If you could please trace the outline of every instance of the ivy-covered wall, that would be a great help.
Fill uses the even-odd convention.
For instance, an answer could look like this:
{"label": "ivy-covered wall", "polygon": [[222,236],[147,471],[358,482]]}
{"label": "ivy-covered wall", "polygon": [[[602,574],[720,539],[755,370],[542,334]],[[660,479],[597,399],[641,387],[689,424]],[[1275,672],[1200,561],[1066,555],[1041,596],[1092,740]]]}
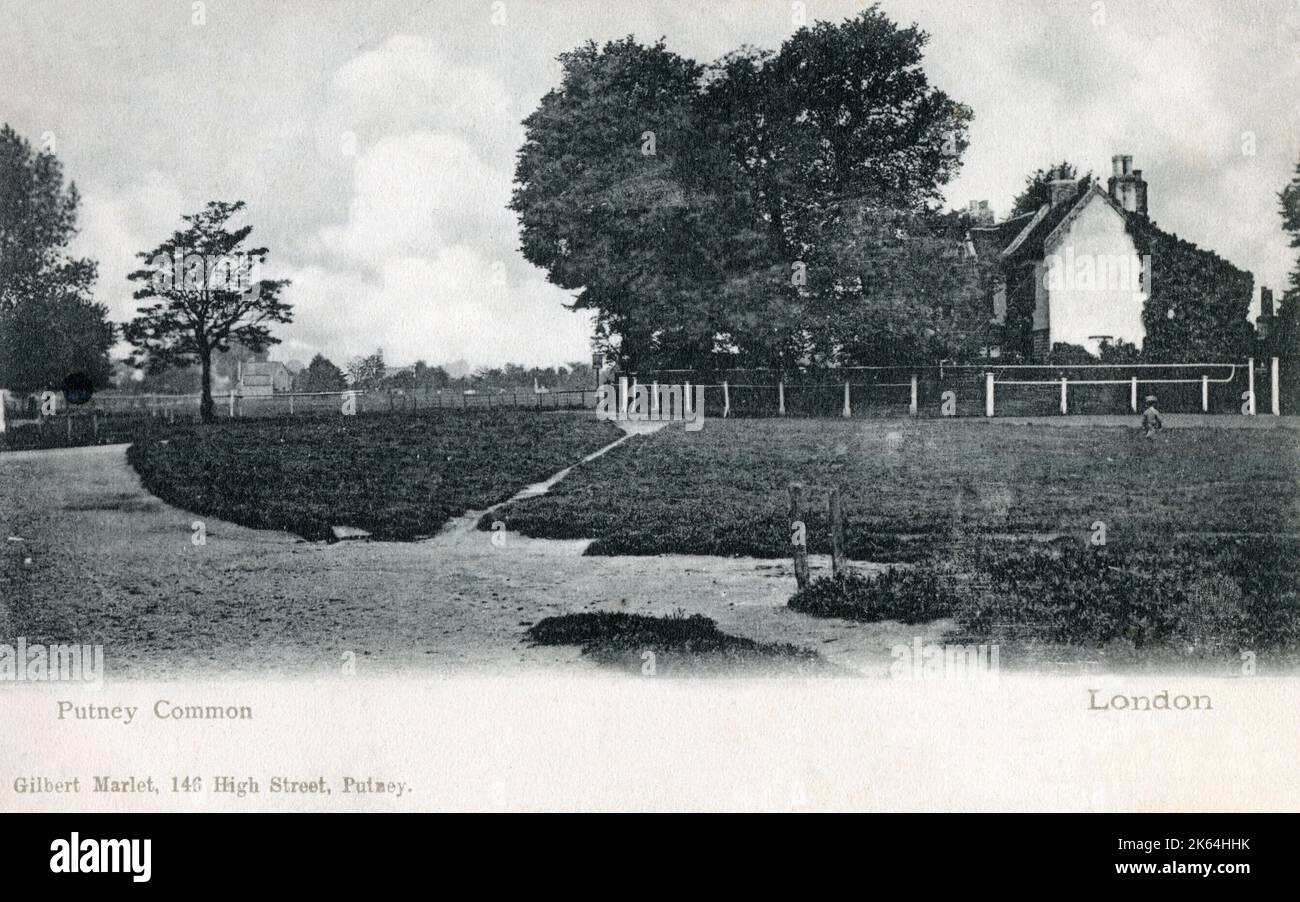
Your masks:
{"label": "ivy-covered wall", "polygon": [[1198,362],[1239,359],[1249,353],[1254,332],[1248,320],[1254,285],[1253,275],[1236,267],[1213,252],[1165,232],[1146,219],[1130,216],[1127,225],[1141,255],[1151,255],[1151,295],[1143,311],[1145,338],[1142,357],[1147,361]]}

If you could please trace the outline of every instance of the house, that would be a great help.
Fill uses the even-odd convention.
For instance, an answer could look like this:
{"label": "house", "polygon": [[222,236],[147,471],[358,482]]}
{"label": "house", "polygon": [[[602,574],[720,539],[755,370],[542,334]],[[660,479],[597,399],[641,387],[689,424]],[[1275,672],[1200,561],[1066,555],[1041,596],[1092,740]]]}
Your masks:
{"label": "house", "polygon": [[245,397],[267,396],[278,393],[289,392],[292,387],[292,375],[286,366],[278,361],[265,361],[263,362],[242,362],[239,368],[239,385],[238,394]]}
{"label": "house", "polygon": [[989,299],[994,322],[1005,327],[1001,347],[989,348],[989,356],[999,356],[1003,350],[1014,351],[1031,360],[1041,360],[1058,344],[1081,346],[1096,355],[1103,344],[1123,341],[1141,347],[1145,338],[1144,312],[1152,286],[1150,255],[1141,253],[1135,235],[1138,220],[1153,229],[1148,220],[1148,187],[1141,170],[1134,170],[1132,156],[1113,156],[1113,172],[1105,189],[1089,180],[1059,179],[1050,182],[1050,200],[1036,211],[995,224],[987,222],[984,205],[971,204],[972,224],[967,236],[967,253],[994,267]]}

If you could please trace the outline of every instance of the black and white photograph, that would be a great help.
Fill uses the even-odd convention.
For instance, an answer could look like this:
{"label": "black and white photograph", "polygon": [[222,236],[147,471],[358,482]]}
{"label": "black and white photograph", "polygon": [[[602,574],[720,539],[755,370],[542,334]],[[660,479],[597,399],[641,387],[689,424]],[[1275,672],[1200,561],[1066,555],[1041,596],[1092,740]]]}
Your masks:
{"label": "black and white photograph", "polygon": [[[1293,812],[1300,806],[1300,22],[1296,0],[946,0],[681,2],[346,0],[0,1],[0,738],[0,812],[702,811]],[[109,867],[90,838],[48,852],[54,875]],[[1089,859],[1097,870],[1152,858],[1140,830]]]}

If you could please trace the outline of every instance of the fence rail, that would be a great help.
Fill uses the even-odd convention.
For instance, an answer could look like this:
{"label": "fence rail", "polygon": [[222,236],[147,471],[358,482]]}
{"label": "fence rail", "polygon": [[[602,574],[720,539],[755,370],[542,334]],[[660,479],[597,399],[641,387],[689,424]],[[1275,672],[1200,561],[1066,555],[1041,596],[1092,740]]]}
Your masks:
{"label": "fence rail", "polygon": [[[783,374],[771,369],[709,371],[673,370],[622,374],[630,392],[643,385],[652,395],[661,384],[682,385],[685,389],[704,388],[706,416],[972,416],[1135,413],[1143,392],[1160,391],[1159,408],[1167,412],[1234,413],[1242,414],[1300,412],[1300,403],[1280,391],[1280,365],[1276,357],[1269,362],[1243,361],[1145,364],[939,364],[924,366],[849,367],[810,373]],[[771,374],[772,380],[754,379],[756,374]]]}
{"label": "fence rail", "polygon": [[[773,370],[731,370],[709,373],[669,369],[650,374],[615,374],[615,383],[635,392],[641,386],[653,393],[661,385],[679,385],[690,398],[694,389],[703,389],[705,417],[1022,416],[1136,413],[1144,392],[1159,391],[1158,408],[1166,413],[1259,414],[1300,413],[1300,363],[1273,358],[1266,362],[1127,364],[941,364],[913,367],[858,367],[785,375]],[[354,391],[252,395],[229,393],[214,397],[216,415],[221,418],[257,418],[342,413],[345,403],[356,413],[394,413],[436,409],[483,410],[503,409],[574,410],[595,408],[598,392],[595,388],[539,392],[524,390],[453,391]],[[155,421],[198,420],[200,396],[101,393],[85,405],[69,407],[60,395],[18,397],[0,390],[0,434],[6,447],[19,447],[32,438],[16,440],[13,429],[37,430],[36,447],[132,440],[132,436]],[[759,373],[776,376],[765,382]],[[645,409],[657,410],[653,400]]]}

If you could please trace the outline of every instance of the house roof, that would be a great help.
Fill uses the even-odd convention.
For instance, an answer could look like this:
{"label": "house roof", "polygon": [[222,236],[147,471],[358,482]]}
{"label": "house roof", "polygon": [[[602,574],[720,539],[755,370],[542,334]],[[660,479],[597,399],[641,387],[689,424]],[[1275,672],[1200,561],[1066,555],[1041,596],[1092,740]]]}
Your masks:
{"label": "house roof", "polygon": [[979,259],[995,259],[1014,239],[1034,217],[1035,213],[1028,213],[1008,220],[995,226],[970,228],[969,236]]}
{"label": "house roof", "polygon": [[241,371],[246,374],[250,373],[257,374],[267,374],[275,372],[277,368],[283,368],[287,369],[283,363],[279,361],[249,361],[242,364]]}
{"label": "house roof", "polygon": [[1011,219],[994,227],[971,229],[970,234],[978,256],[984,259],[996,258],[1008,263],[1015,263],[1042,258],[1067,227],[1094,198],[1098,198],[1127,219],[1128,213],[1096,182],[1078,191],[1073,201],[1066,201],[1056,205],[1044,204],[1035,212]]}

